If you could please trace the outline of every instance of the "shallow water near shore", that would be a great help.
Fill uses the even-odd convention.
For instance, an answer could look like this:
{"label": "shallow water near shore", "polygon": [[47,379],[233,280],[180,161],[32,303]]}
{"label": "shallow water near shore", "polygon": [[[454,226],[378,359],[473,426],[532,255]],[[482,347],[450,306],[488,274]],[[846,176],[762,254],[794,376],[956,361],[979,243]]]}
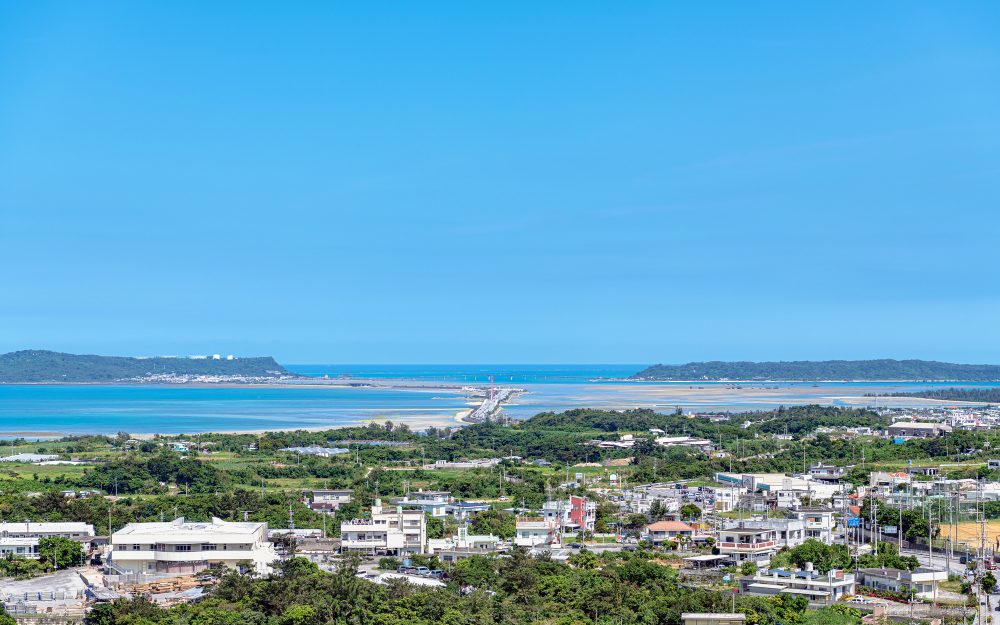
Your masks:
{"label": "shallow water near shore", "polygon": [[[865,394],[964,386],[999,386],[995,383],[819,382],[626,382],[621,379],[643,368],[637,365],[289,365],[291,372],[318,378],[348,376],[363,379],[418,381],[424,388],[325,386],[160,386],[138,385],[0,385],[0,436],[22,433],[35,438],[49,435],[129,432],[173,434],[218,431],[247,431],[331,428],[387,419],[409,425],[413,429],[456,424],[455,415],[469,408],[468,399],[458,389],[463,385],[487,385],[492,374],[496,385],[516,386],[528,391],[503,409],[513,418],[527,418],[540,412],[585,407],[612,409],[649,408],[661,411],[748,411],[803,404],[867,406],[877,402]],[[877,405],[912,407],[955,404],[908,398],[878,398]]]}

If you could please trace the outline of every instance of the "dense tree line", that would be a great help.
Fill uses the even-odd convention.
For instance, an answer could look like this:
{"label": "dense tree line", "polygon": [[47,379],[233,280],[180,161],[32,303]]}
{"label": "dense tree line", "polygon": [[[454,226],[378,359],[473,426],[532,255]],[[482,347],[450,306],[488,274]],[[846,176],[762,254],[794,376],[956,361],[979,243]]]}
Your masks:
{"label": "dense tree line", "polygon": [[706,380],[777,381],[888,380],[913,381],[938,380],[987,381],[1000,381],[1000,365],[973,365],[957,364],[934,361],[878,359],[874,360],[785,361],[775,362],[728,362],[724,361],[694,362],[681,365],[653,365],[633,375],[634,379],[683,381]]}
{"label": "dense tree line", "polygon": [[[232,573],[225,575],[205,600],[164,610],[144,599],[124,600],[96,606],[87,619],[88,625],[322,625],[326,624],[387,625],[512,625],[538,623],[557,625],[596,624],[679,624],[682,612],[730,612],[734,598],[731,594],[693,588],[682,583],[674,569],[657,562],[644,553],[596,555],[585,552],[565,563],[530,557],[518,549],[509,558],[474,557],[457,564],[447,588],[430,589],[399,582],[381,586],[355,576],[355,568],[349,562],[334,574],[322,572],[312,563],[298,558],[283,563],[276,575],[258,580]],[[776,597],[735,597],[736,610],[746,612],[750,625],[850,625],[859,622],[859,611],[842,608],[808,612],[805,598],[780,595]]]}
{"label": "dense tree line", "polygon": [[879,396],[900,397],[909,397],[933,399],[950,401],[996,403],[1000,403],[1000,387],[990,387],[986,388],[958,388],[934,389],[911,392],[896,392],[877,395]]}

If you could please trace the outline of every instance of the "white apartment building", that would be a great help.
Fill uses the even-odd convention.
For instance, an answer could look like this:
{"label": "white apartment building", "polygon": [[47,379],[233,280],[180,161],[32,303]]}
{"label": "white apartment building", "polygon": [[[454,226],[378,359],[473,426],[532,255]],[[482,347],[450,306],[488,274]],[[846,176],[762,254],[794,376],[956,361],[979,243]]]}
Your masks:
{"label": "white apartment building", "polygon": [[596,519],[596,503],[584,497],[572,496],[567,500],[547,501],[541,509],[542,518],[546,521],[555,523],[563,530],[572,532],[581,531],[594,531]]}
{"label": "white apartment building", "polygon": [[0,538],[32,538],[61,537],[73,539],[82,542],[91,542],[95,536],[95,530],[93,525],[80,522],[6,522],[0,523]]}
{"label": "white apartment building", "polygon": [[834,509],[819,507],[802,507],[792,512],[795,518],[804,523],[805,539],[815,539],[826,544],[833,544],[836,525],[834,517],[835,513]]}
{"label": "white apartment building", "polygon": [[742,521],[737,524],[720,531],[719,539],[716,545],[721,555],[725,556],[728,561],[735,564],[750,561],[757,563],[759,567],[768,565],[772,556],[776,553],[780,546],[776,536],[776,530],[765,527],[744,526],[749,521]]}
{"label": "white apartment building", "polygon": [[357,551],[380,554],[406,555],[424,553],[427,541],[426,521],[423,510],[405,510],[400,506],[384,511],[380,499],[376,499],[369,519],[353,519],[341,524],[341,551]]}
{"label": "white apartment building", "polygon": [[745,492],[743,488],[727,487],[710,487],[711,493],[708,498],[712,503],[714,510],[721,512],[730,512],[736,509],[741,497]]}
{"label": "white apartment building", "polygon": [[739,527],[743,529],[750,529],[771,530],[775,533],[773,537],[778,549],[785,548],[793,548],[802,544],[806,538],[805,523],[797,518],[760,518],[740,521]]}
{"label": "white apartment building", "polygon": [[517,519],[516,524],[516,533],[514,541],[514,545],[528,548],[548,545],[560,542],[560,526],[558,521],[552,521],[541,518],[533,518],[531,519]]}
{"label": "white apartment building", "polygon": [[646,485],[624,491],[621,498],[620,507],[630,512],[644,514],[649,513],[653,504],[658,502],[662,509],[667,513],[675,513],[679,511],[680,503],[682,496],[681,492],[678,488],[656,485]]}
{"label": "white apartment building", "polygon": [[162,573],[185,574],[195,573],[216,564],[243,571],[255,570],[259,574],[267,574],[278,556],[267,538],[267,524],[254,522],[229,522],[213,517],[210,522],[192,522],[181,517],[169,522],[130,523],[112,535],[110,561],[113,570],[131,573]]}
{"label": "white apartment building", "polygon": [[15,556],[32,559],[38,559],[39,555],[39,538],[35,537],[28,538],[26,537],[4,537],[0,539],[0,557]]}

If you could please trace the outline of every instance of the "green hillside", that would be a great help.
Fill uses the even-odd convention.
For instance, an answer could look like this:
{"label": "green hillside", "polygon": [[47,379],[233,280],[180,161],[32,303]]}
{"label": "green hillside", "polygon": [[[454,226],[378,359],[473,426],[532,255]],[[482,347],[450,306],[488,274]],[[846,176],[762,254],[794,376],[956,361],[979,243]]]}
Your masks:
{"label": "green hillside", "polygon": [[0,355],[0,383],[44,383],[48,382],[95,383],[146,377],[152,375],[214,375],[256,377],[277,377],[289,373],[271,357],[238,358],[233,360],[220,359],[164,358],[142,358],[72,354],[41,350],[24,350]]}
{"label": "green hillside", "polygon": [[772,380],[795,381],[851,380],[892,380],[915,381],[940,380],[971,381],[1000,381],[1000,365],[971,365],[919,360],[902,360],[880,359],[873,360],[784,361],[774,362],[727,362],[721,361],[695,362],[679,365],[653,365],[633,375],[631,379],[652,380],[734,380],[755,381]]}

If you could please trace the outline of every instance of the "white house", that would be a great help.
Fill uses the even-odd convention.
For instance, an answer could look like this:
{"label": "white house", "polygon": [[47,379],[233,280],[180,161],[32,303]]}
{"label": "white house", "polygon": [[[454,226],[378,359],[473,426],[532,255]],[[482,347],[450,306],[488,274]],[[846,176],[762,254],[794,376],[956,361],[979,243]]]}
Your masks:
{"label": "white house", "polygon": [[339,507],[348,503],[352,500],[353,493],[353,489],[315,489],[311,491],[311,497],[309,505],[310,509],[319,512],[332,513],[339,509]]}
{"label": "white house", "polygon": [[559,542],[560,524],[556,521],[552,521],[541,518],[517,519],[516,524],[516,532],[514,544],[523,547],[534,547],[548,545]]}
{"label": "white house", "polygon": [[33,559],[38,559],[39,555],[39,538],[35,537],[4,537],[0,539],[0,557],[16,556]]}
{"label": "white house", "polygon": [[948,580],[948,573],[942,570],[919,567],[912,571],[889,568],[875,568],[863,569],[859,570],[860,583],[864,586],[880,590],[886,590],[892,592],[903,592],[908,589],[914,590],[915,596],[922,598],[934,598],[940,582]]}
{"label": "white house", "polygon": [[384,511],[380,499],[376,499],[369,519],[353,519],[341,524],[341,551],[358,551],[376,554],[381,553],[399,555],[404,555],[424,553],[427,540],[426,521],[423,510],[405,510],[400,506]]}
{"label": "white house", "polygon": [[166,573],[187,574],[197,572],[216,564],[243,571],[254,569],[259,574],[268,573],[277,556],[273,546],[267,539],[267,524],[256,522],[230,522],[215,518],[208,522],[192,522],[180,517],[170,522],[130,523],[112,535],[110,563],[115,570],[132,573]]}
{"label": "white house", "polygon": [[469,535],[467,527],[459,527],[457,535],[441,539],[428,539],[428,553],[439,555],[439,559],[448,562],[456,560],[461,556],[467,557],[470,555],[487,553],[495,550],[499,541],[499,537],[492,535]]}
{"label": "white house", "polygon": [[833,544],[836,525],[834,517],[835,513],[833,509],[821,507],[803,507],[791,512],[795,518],[804,524],[806,539],[815,539],[826,544]]}
{"label": "white house", "polygon": [[657,545],[670,541],[693,541],[696,532],[695,528],[685,523],[677,521],[659,521],[646,526],[643,535],[643,539]]}

